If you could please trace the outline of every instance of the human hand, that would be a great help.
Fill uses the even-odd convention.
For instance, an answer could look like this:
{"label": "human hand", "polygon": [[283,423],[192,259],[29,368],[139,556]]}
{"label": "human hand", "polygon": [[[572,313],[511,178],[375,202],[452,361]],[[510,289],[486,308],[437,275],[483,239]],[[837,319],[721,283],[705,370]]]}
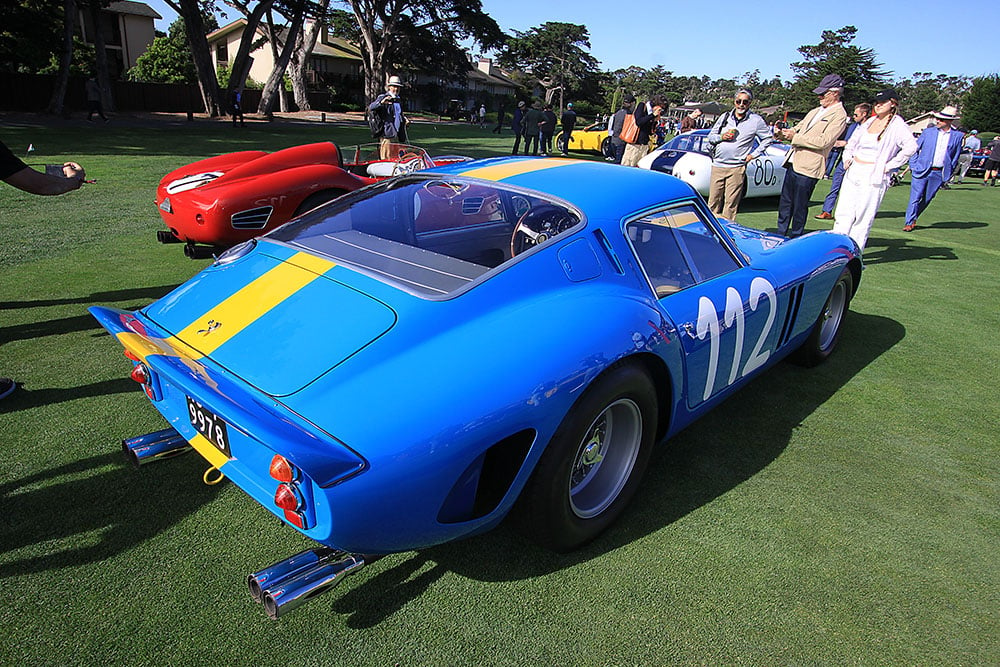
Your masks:
{"label": "human hand", "polygon": [[730,129],[726,131],[721,135],[721,141],[733,141],[737,135],[737,131],[734,129]]}
{"label": "human hand", "polygon": [[80,164],[73,162],[65,162],[62,167],[63,174],[65,178],[75,180],[82,184],[85,180],[85,171]]}
{"label": "human hand", "polygon": [[791,140],[795,133],[794,129],[786,128],[779,131],[783,139],[787,140]]}

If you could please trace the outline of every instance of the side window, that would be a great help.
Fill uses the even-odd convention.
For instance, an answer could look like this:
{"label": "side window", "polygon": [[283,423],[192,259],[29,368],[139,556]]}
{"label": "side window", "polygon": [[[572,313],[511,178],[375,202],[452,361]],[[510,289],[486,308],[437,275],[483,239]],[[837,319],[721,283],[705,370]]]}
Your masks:
{"label": "side window", "polygon": [[704,220],[695,205],[686,205],[668,210],[663,214],[670,218],[670,226],[676,231],[679,244],[694,272],[698,281],[706,281],[739,268],[739,264],[715,232]]}
{"label": "side window", "polygon": [[640,263],[659,299],[694,284],[695,280],[670,227],[670,213],[659,212],[628,223],[626,231]]}
{"label": "side window", "polygon": [[657,296],[661,298],[700,282],[706,281],[738,268],[739,264],[694,205],[684,205],[647,215],[627,224],[626,231],[637,257]]}

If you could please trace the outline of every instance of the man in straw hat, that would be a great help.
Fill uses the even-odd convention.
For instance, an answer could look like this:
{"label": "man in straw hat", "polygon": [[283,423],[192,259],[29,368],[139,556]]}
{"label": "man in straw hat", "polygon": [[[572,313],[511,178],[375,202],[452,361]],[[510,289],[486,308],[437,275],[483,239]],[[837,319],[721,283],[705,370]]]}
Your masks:
{"label": "man in straw hat", "polygon": [[917,139],[918,150],[909,160],[912,177],[911,191],[903,231],[910,232],[915,229],[917,219],[933,198],[942,185],[949,180],[958,163],[964,134],[951,126],[958,116],[957,108],[949,105],[935,114],[935,126],[925,129]]}
{"label": "man in straw hat", "polygon": [[390,159],[392,152],[392,145],[398,143],[407,143],[406,126],[408,122],[403,113],[400,95],[403,84],[400,77],[394,75],[389,78],[386,88],[386,92],[380,95],[369,105],[368,110],[377,115],[382,122],[380,139],[380,159]]}

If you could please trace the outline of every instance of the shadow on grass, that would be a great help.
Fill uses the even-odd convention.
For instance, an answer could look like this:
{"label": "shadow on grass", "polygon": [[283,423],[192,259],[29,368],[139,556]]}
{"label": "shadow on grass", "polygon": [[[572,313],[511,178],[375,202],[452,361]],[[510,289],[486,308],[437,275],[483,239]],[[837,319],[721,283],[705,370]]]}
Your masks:
{"label": "shadow on grass", "polygon": [[25,388],[20,384],[14,394],[0,402],[0,414],[29,409],[78,399],[122,393],[136,392],[138,385],[129,378],[114,379],[96,382],[84,385],[64,388],[51,388],[37,389]]}
{"label": "shadow on grass", "polygon": [[849,312],[836,352],[827,362],[811,370],[783,363],[769,370],[736,395],[658,449],[635,498],[618,522],[591,544],[571,554],[555,554],[537,547],[508,522],[485,535],[412,553],[387,556],[382,562],[396,562],[362,585],[342,592],[332,604],[333,612],[350,615],[348,625],[358,628],[375,626],[424,591],[448,570],[479,581],[503,581],[533,578],[582,563],[661,530],[747,481],[774,461],[787,446],[795,429],[812,413],[864,369],[905,337],[905,328],[889,318]]}
{"label": "shadow on grass", "polygon": [[0,310],[9,310],[36,307],[66,305],[76,304],[115,303],[143,299],[147,299],[151,302],[164,296],[175,289],[179,285],[166,285],[162,286],[95,292],[87,296],[61,298],[55,299],[43,299],[28,301],[0,301]]}
{"label": "shadow on grass", "polygon": [[216,496],[218,487],[190,483],[199,461],[192,459],[158,469],[157,492],[171,499],[171,503],[149,502],[149,479],[126,465],[120,451],[69,463],[0,485],[0,496],[4,509],[0,529],[0,579],[101,561],[133,548],[193,513]]}
{"label": "shadow on grass", "polygon": [[908,239],[870,237],[866,245],[863,262],[867,265],[904,261],[925,260],[957,260],[957,256],[951,248],[942,246],[925,246],[918,243],[914,244]]}
{"label": "shadow on grass", "polygon": [[[24,340],[96,329],[100,329],[102,335],[107,335],[90,313],[85,314],[4,327],[0,327],[0,344],[18,340]],[[149,304],[145,303],[122,307],[125,310],[136,310]]]}

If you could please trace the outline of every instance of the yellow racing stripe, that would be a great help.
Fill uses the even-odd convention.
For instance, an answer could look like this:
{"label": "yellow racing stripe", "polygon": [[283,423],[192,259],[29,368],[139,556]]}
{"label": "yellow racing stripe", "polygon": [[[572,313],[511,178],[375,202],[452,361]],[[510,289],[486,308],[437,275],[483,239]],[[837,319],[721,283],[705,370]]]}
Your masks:
{"label": "yellow racing stripe", "polygon": [[495,181],[499,181],[504,179],[523,174],[587,161],[579,160],[570,160],[563,158],[544,158],[542,159],[528,159],[492,166],[483,167],[466,171],[461,175]]}
{"label": "yellow racing stripe", "polygon": [[269,311],[333,266],[332,262],[304,253],[299,253],[265,273],[196,319],[175,337],[181,340],[188,341],[204,355],[208,355]]}

